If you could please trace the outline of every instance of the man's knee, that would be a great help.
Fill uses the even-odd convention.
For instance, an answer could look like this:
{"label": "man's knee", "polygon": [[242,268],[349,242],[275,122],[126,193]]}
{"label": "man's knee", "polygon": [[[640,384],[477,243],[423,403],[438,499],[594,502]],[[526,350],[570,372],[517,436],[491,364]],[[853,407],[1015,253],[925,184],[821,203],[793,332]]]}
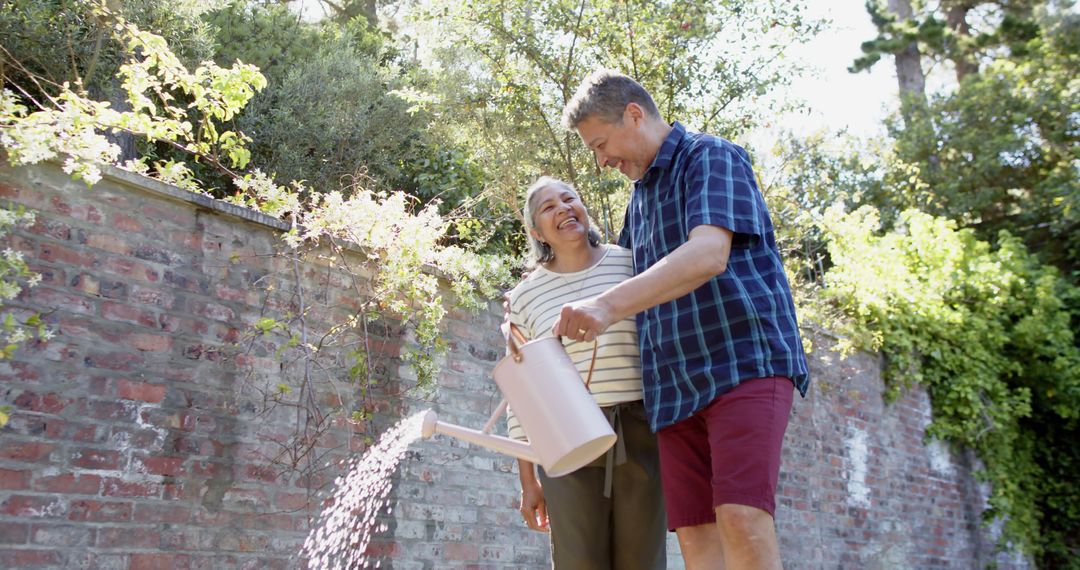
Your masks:
{"label": "man's knee", "polygon": [[716,508],[717,524],[723,535],[751,538],[765,531],[771,534],[773,530],[773,518],[768,512],[761,509],[749,506],[736,504],[724,504]]}
{"label": "man's knee", "polygon": [[676,529],[679,546],[688,570],[694,570],[703,569],[710,570],[723,567],[723,548],[719,528],[714,524],[680,527]]}

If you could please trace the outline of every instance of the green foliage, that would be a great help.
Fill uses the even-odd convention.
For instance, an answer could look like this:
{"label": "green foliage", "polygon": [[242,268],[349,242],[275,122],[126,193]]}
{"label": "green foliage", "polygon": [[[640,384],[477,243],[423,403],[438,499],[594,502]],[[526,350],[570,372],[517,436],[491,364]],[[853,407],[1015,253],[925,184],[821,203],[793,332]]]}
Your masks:
{"label": "green foliage", "polygon": [[[619,174],[603,174],[575,135],[560,128],[561,109],[585,75],[598,67],[613,67],[634,75],[653,93],[664,116],[735,138],[769,112],[767,93],[790,77],[791,65],[783,59],[789,48],[809,39],[816,31],[816,23],[807,22],[796,5],[739,1],[651,2],[533,2],[526,0],[495,2],[447,0],[429,4],[416,20],[417,45],[426,75],[414,100],[436,118],[436,126],[488,168],[490,198],[520,211],[520,191],[541,173],[561,177],[578,187],[602,231],[611,236],[618,230],[629,189]],[[750,56],[733,37],[759,47]]]}
{"label": "green foliage", "polygon": [[[1041,264],[1018,239],[1003,231],[995,249],[969,229],[957,229],[956,222],[911,210],[902,213],[894,231],[880,235],[877,210],[867,206],[847,215],[838,208],[829,211],[822,227],[829,237],[829,253],[833,266],[825,275],[826,294],[850,316],[849,342],[866,349],[884,352],[891,395],[916,382],[926,387],[933,403],[934,419],[926,434],[974,449],[986,467],[982,475],[991,484],[988,517],[1002,517],[1006,538],[1035,554],[1073,548],[1053,537],[1075,536],[1080,527],[1078,493],[1057,493],[1061,485],[1076,487],[1078,475],[1066,470],[1076,453],[1048,454],[1043,444],[1074,442],[1080,422],[1080,354],[1072,322],[1080,291],[1053,267]],[[1038,427],[1053,425],[1058,432],[1049,437]],[[1064,483],[1050,476],[1066,476]]]}
{"label": "green foliage", "polygon": [[1000,230],[1007,230],[1021,238],[1045,260],[1068,271],[1080,271],[1080,185],[1076,166],[1080,156],[1080,84],[1074,71],[1080,66],[1080,51],[1074,38],[1080,26],[1080,17],[1046,22],[1045,33],[1028,43],[1025,59],[996,59],[980,74],[967,78],[956,92],[933,97],[928,111],[906,127],[893,125],[897,157],[894,190],[908,205],[957,220],[962,226],[976,228],[983,239],[993,240]]}
{"label": "green foliage", "polygon": [[[19,315],[10,308],[0,316],[0,361],[10,359],[21,344],[28,340],[35,339],[48,340],[53,334],[38,314]],[[17,297],[25,290],[40,283],[41,276],[31,271],[25,260],[22,252],[13,250],[9,247],[0,252],[0,309]],[[0,240],[5,239],[17,226],[27,226],[33,224],[35,217],[21,206],[15,209],[0,208]],[[6,423],[6,414],[0,418],[0,428]]]}
{"label": "green foliage", "polygon": [[[5,52],[0,60],[0,75],[7,81],[18,81],[38,98],[45,93],[57,95],[60,85],[67,82],[107,100],[122,101],[116,80],[117,71],[125,59],[125,46],[112,35],[110,17],[96,11],[96,3],[85,0],[8,0],[0,4],[0,34]],[[214,2],[195,0],[127,0],[115,3],[117,14],[141,28],[153,31],[174,47],[178,56],[188,64],[210,55],[210,43],[206,27],[199,18]],[[43,80],[37,85],[30,84],[28,73]]]}
{"label": "green foliage", "polygon": [[[177,156],[213,165],[240,190],[230,201],[294,221],[294,229],[283,236],[293,252],[299,312],[282,321],[262,317],[245,336],[250,347],[265,336],[283,339],[271,352],[283,362],[297,355],[305,363],[298,395],[275,386],[263,394],[269,402],[307,409],[307,421],[299,422],[287,463],[294,467],[310,452],[319,435],[333,423],[314,401],[313,368],[323,344],[359,328],[362,342],[367,343],[366,326],[377,318],[399,321],[411,329],[414,342],[402,358],[415,369],[420,387],[431,387],[438,373],[437,357],[446,350],[438,329],[446,310],[437,275],[449,280],[455,305],[474,308],[499,295],[499,288],[507,283],[512,265],[500,257],[478,255],[460,247],[443,245],[449,225],[438,213],[434,203],[414,212],[413,200],[402,193],[379,193],[360,186],[315,193],[298,181],[282,186],[259,170],[244,171],[249,159],[248,138],[239,131],[227,130],[257,90],[265,86],[265,79],[255,67],[238,62],[226,70],[210,60],[189,72],[159,36],[145,32],[117,17],[113,33],[129,48],[132,59],[119,68],[131,111],[114,111],[108,103],[92,100],[66,86],[32,113],[24,101],[8,90],[0,91],[0,138],[11,164],[30,164],[54,158],[65,159],[64,170],[92,185],[100,178],[100,164],[113,162],[119,150],[102,135],[105,131],[122,130],[183,152]],[[357,315],[322,332],[322,341],[312,342],[300,283],[299,260],[303,248],[327,245],[337,254],[359,249],[366,257],[361,268],[350,267],[340,254],[333,266],[371,284]],[[205,192],[188,160],[158,160],[151,170],[142,160],[124,165],[197,192]],[[319,79],[333,82],[332,72]],[[19,260],[8,258],[9,267]]]}
{"label": "green foliage", "polygon": [[398,82],[391,70],[356,52],[349,41],[342,39],[320,45],[305,62],[286,71],[274,89],[255,99],[239,121],[240,128],[257,140],[266,142],[252,146],[257,161],[271,172],[289,173],[291,177],[303,180],[316,191],[327,191],[355,183],[389,189],[403,186],[402,164],[416,159],[420,134],[426,124],[423,116],[407,113],[409,104],[392,93]]}
{"label": "green foliage", "polygon": [[[228,70],[206,61],[191,73],[169,49],[164,39],[118,19],[113,30],[132,53],[141,54],[121,66],[119,72],[129,111],[117,111],[107,102],[93,100],[71,90],[67,85],[38,110],[32,111],[7,89],[0,92],[0,126],[3,130],[3,143],[13,164],[29,164],[65,155],[64,170],[91,185],[100,178],[99,164],[114,162],[120,150],[105,136],[105,132],[125,132],[173,146],[231,174],[230,168],[243,169],[251,156],[244,146],[247,140],[243,134],[222,128],[247,102],[255,91],[265,86],[265,80],[255,67],[238,63]],[[199,187],[187,165],[173,160],[154,163],[154,169],[163,180],[193,190]],[[149,168],[144,162],[136,162],[128,166],[145,173]]]}
{"label": "green foliage", "polygon": [[213,58],[220,65],[229,65],[238,60],[258,67],[273,86],[291,69],[314,57],[324,39],[319,28],[303,22],[283,4],[262,4],[234,1],[202,16],[211,32],[214,45]]}
{"label": "green foliage", "polygon": [[330,20],[317,23],[303,22],[283,4],[233,2],[206,16],[218,45],[215,60],[224,64],[238,60],[258,66],[268,79],[268,85],[238,117],[237,127],[252,137],[249,149],[262,169],[302,181],[315,192],[332,191],[344,185],[359,184],[369,188],[413,190],[413,183],[402,175],[401,167],[422,155],[427,117],[407,112],[409,105],[394,94],[406,78],[395,51],[391,50],[383,33],[371,27],[366,19]]}
{"label": "green foliage", "polygon": [[524,251],[524,237],[517,219],[504,203],[486,199],[484,189],[488,182],[486,172],[465,150],[449,145],[433,145],[424,149],[423,155],[409,162],[402,162],[402,169],[406,177],[415,185],[412,191],[424,203],[437,203],[440,214],[452,222],[447,235],[462,244],[472,244],[489,253]]}
{"label": "green foliage", "polygon": [[[976,65],[979,60],[1000,56],[1002,51],[1011,56],[1024,56],[1027,50],[1027,43],[1040,35],[1039,13],[1047,10],[1050,3],[1044,0],[978,0],[932,3],[912,1],[913,14],[911,19],[902,21],[887,8],[885,0],[866,0],[865,7],[878,31],[878,36],[860,45],[864,55],[854,61],[849,70],[855,73],[869,69],[884,56],[900,54],[914,41],[923,56],[939,61],[949,61],[956,65]],[[1069,2],[1064,2],[1062,10],[1067,11]],[[976,20],[975,26],[968,23],[969,18]]]}

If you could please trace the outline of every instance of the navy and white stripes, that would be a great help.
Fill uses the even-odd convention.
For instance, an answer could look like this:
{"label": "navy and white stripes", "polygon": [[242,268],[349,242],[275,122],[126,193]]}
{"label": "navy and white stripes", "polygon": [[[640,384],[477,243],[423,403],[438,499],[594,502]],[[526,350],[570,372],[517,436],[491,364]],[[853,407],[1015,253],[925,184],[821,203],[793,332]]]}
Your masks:
{"label": "navy and white stripes", "polygon": [[[565,303],[596,296],[634,275],[630,251],[615,245],[603,245],[604,251],[602,259],[590,268],[575,273],[554,273],[540,266],[510,292],[510,321],[518,326],[529,340],[548,336]],[[597,359],[589,389],[599,406],[608,406],[642,399],[641,369],[635,319],[627,318],[610,326],[598,339]],[[583,377],[587,374],[592,355],[593,342],[576,342],[564,339],[564,345],[571,359]],[[511,409],[507,416],[509,436],[516,439],[527,439]]]}

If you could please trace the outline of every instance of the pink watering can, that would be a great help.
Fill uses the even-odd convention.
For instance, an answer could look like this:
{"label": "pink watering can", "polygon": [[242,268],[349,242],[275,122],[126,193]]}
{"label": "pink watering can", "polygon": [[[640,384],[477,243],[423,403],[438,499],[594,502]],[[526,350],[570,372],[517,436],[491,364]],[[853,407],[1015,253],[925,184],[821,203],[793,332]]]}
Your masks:
{"label": "pink watering can", "polygon": [[[494,379],[504,398],[481,431],[439,421],[435,411],[426,411],[421,435],[426,439],[437,433],[448,435],[508,455],[541,465],[549,476],[556,477],[573,472],[602,455],[615,443],[617,437],[587,388],[596,358],[595,344],[587,380],[583,385],[580,375],[558,338],[546,337],[527,342],[517,327],[511,324],[508,339],[510,353],[497,364],[493,372]],[[509,403],[531,443],[490,434],[490,431]]]}

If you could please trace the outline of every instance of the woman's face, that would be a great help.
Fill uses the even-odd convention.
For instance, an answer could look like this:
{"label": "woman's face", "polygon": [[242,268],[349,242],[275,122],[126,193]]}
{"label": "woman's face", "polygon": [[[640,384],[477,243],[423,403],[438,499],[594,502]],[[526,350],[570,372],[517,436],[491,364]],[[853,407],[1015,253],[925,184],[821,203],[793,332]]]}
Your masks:
{"label": "woman's face", "polygon": [[532,197],[535,206],[531,209],[535,226],[532,232],[533,237],[550,245],[556,253],[563,247],[587,239],[589,227],[588,219],[584,205],[574,192],[557,186],[547,186],[534,193]]}

